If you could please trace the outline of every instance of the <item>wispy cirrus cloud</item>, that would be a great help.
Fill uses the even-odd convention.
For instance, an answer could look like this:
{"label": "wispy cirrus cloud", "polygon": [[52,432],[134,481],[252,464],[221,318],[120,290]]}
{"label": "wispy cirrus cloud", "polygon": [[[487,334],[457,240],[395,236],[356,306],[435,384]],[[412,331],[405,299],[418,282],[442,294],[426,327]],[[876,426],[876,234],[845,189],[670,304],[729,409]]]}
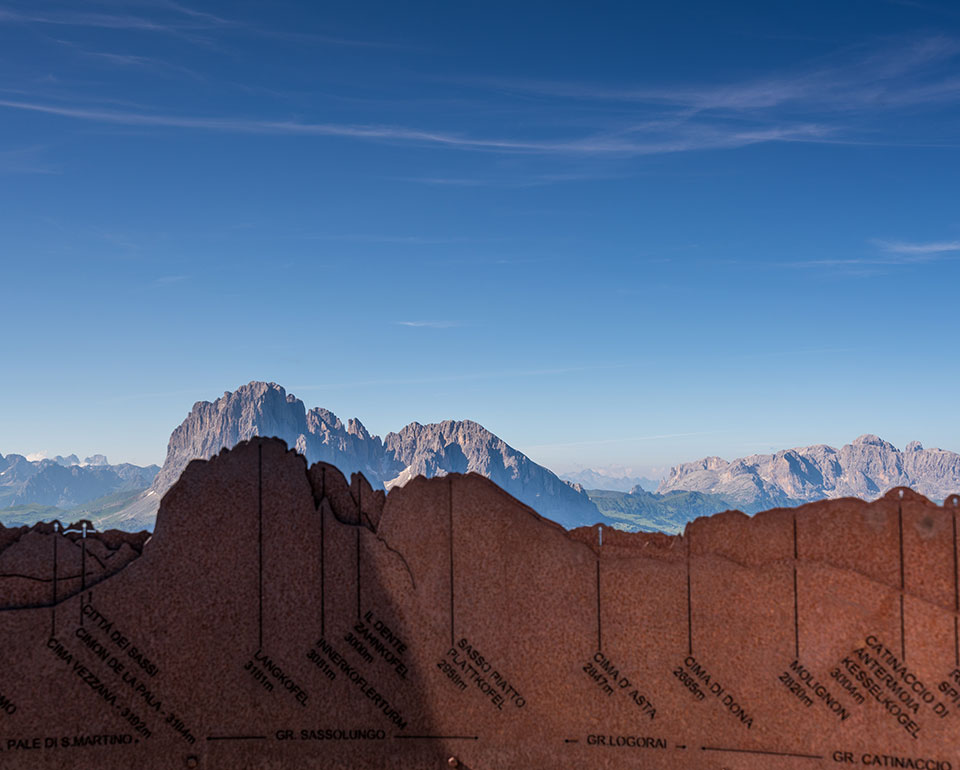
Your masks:
{"label": "wispy cirrus cloud", "polygon": [[[176,130],[276,136],[326,137],[508,155],[540,155],[594,161],[605,157],[613,159],[739,148],[775,143],[888,144],[893,141],[924,144],[949,140],[952,134],[911,137],[892,134],[873,114],[894,109],[960,103],[960,75],[956,75],[960,42],[943,36],[933,36],[852,55],[849,51],[821,61],[803,70],[742,82],[641,87],[596,87],[590,84],[518,80],[462,79],[450,82],[497,92],[497,108],[529,109],[532,97],[549,101],[551,121],[500,124],[488,120],[459,122],[471,128],[423,127],[392,123],[276,119],[266,116],[180,114],[152,108],[101,108],[92,97],[84,103],[61,103],[38,95],[0,101],[0,107],[101,124]],[[427,175],[406,180],[427,185],[458,187],[506,186],[527,187],[593,177],[593,168],[589,174],[523,174],[511,180],[496,174],[487,179],[479,176]],[[121,66],[163,68],[165,63],[139,54],[88,51],[87,55]],[[215,26],[227,24],[227,20],[196,18],[174,3],[160,7],[178,9],[179,24]],[[98,15],[88,23],[138,23],[139,16]],[[473,110],[492,116],[489,97],[467,100]],[[560,118],[568,113],[577,117],[568,123]],[[511,101],[511,93],[524,96]]]}
{"label": "wispy cirrus cloud", "polygon": [[155,279],[154,284],[156,286],[166,286],[181,283],[187,280],[188,276],[184,275],[164,275],[166,276],[161,276]]}
{"label": "wispy cirrus cloud", "polygon": [[516,79],[477,78],[460,81],[466,85],[532,94],[540,97],[628,103],[679,110],[679,115],[688,117],[705,112],[745,113],[784,108],[850,111],[867,107],[886,108],[955,99],[960,93],[960,77],[956,73],[955,61],[960,55],[960,41],[944,36],[932,36],[896,43],[890,43],[876,50],[860,51],[859,55],[837,55],[807,69],[738,82],[696,85],[618,87],[614,88],[587,83]]}
{"label": "wispy cirrus cloud", "polygon": [[43,155],[48,148],[40,146],[27,147],[0,151],[0,174],[58,174],[60,169],[44,160]]}
{"label": "wispy cirrus cloud", "polygon": [[566,183],[590,181],[604,181],[629,178],[627,173],[582,172],[534,174],[523,176],[507,176],[502,178],[488,177],[447,177],[439,176],[407,177],[393,177],[398,181],[403,181],[432,186],[449,187],[485,187],[508,188],[527,188]]}
{"label": "wispy cirrus cloud", "polygon": [[169,128],[250,134],[340,137],[376,141],[401,142],[468,150],[544,154],[637,156],[709,149],[733,148],[768,142],[813,142],[825,139],[830,132],[827,127],[811,124],[724,131],[709,127],[675,132],[674,136],[647,140],[632,138],[629,130],[618,133],[602,133],[568,139],[489,138],[399,126],[377,125],[360,125],[253,119],[233,117],[201,117],[75,107],[28,101],[0,100],[0,107],[60,116],[85,121],[128,126]]}
{"label": "wispy cirrus cloud", "polygon": [[236,24],[236,22],[205,11],[201,11],[170,0],[139,0],[138,4],[143,5],[170,9],[178,13],[216,25],[229,26]]}
{"label": "wispy cirrus cloud", "polygon": [[89,27],[118,30],[159,32],[178,35],[199,29],[210,29],[206,24],[167,22],[142,16],[69,11],[56,13],[23,12],[0,8],[0,23],[18,23],[78,27]]}
{"label": "wispy cirrus cloud", "polygon": [[836,268],[858,273],[880,271],[884,268],[915,265],[934,262],[946,259],[956,259],[952,255],[960,252],[960,241],[905,242],[874,239],[869,242],[879,249],[882,253],[846,258],[829,258],[804,260],[781,263],[782,267],[805,268]]}
{"label": "wispy cirrus cloud", "polygon": [[582,441],[526,445],[525,449],[530,450],[595,445],[626,443],[705,435],[717,433],[721,431],[698,431],[695,432],[670,433],[608,439],[584,440]]}
{"label": "wispy cirrus cloud", "polygon": [[420,245],[439,245],[465,242],[471,239],[462,237],[423,236],[417,235],[343,234],[308,234],[295,237],[311,240],[323,240],[368,243],[386,243]]}
{"label": "wispy cirrus cloud", "polygon": [[161,73],[185,75],[196,80],[202,80],[205,78],[197,72],[187,67],[169,62],[158,58],[134,54],[89,50],[71,41],[56,39],[56,42],[80,56],[93,60],[118,67],[151,70]]}
{"label": "wispy cirrus cloud", "polygon": [[462,326],[462,322],[447,320],[423,320],[419,321],[395,321],[394,324],[397,325],[416,328],[426,328],[441,329]]}
{"label": "wispy cirrus cloud", "polygon": [[960,241],[944,241],[917,243],[894,241],[874,240],[873,242],[885,251],[897,254],[912,255],[937,255],[949,252],[960,252]]}
{"label": "wispy cirrus cloud", "polygon": [[[178,35],[205,30],[232,28],[244,26],[238,22],[204,11],[200,11],[170,0],[128,0],[119,4],[123,9],[119,12],[113,11],[118,4],[113,4],[110,12],[89,9],[92,4],[87,4],[81,11],[73,4],[60,7],[47,7],[40,10],[35,3],[24,8],[8,6],[0,8],[0,23],[18,23],[23,24],[154,32]],[[131,6],[139,12],[133,13],[125,11]]]}
{"label": "wispy cirrus cloud", "polygon": [[521,378],[548,377],[585,372],[627,368],[631,364],[598,364],[574,367],[511,370],[494,370],[478,372],[467,372],[456,374],[431,375],[414,378],[380,379],[356,381],[329,382],[321,384],[303,384],[290,386],[292,391],[300,391],[323,390],[346,387],[427,385],[459,382]]}
{"label": "wispy cirrus cloud", "polygon": [[443,81],[495,95],[499,103],[513,103],[515,108],[580,116],[608,126],[591,137],[591,145],[630,146],[636,155],[743,147],[770,142],[806,142],[864,145],[954,146],[956,132],[949,123],[911,120],[890,122],[889,113],[896,111],[913,116],[916,112],[952,109],[960,103],[960,41],[942,34],[917,38],[891,40],[845,49],[795,68],[740,81],[622,84],[538,80],[527,78],[449,78]]}
{"label": "wispy cirrus cloud", "polygon": [[179,3],[162,0],[128,0],[111,5],[132,6],[140,13],[107,12],[84,10],[78,11],[72,7],[47,9],[40,11],[33,7],[26,9],[11,7],[0,8],[0,23],[100,29],[164,34],[198,42],[209,42],[205,33],[226,32],[233,31],[264,38],[277,38],[310,43],[324,43],[343,46],[376,47],[398,47],[391,43],[353,39],[305,31],[288,31],[272,29],[261,24],[253,24],[194,9]]}

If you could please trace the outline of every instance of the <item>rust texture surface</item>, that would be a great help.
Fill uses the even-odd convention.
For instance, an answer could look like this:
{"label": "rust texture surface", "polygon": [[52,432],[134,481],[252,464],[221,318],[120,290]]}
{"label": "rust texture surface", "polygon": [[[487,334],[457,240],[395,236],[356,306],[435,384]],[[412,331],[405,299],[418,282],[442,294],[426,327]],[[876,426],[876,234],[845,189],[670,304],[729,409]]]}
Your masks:
{"label": "rust texture surface", "polygon": [[682,536],[630,534],[598,526],[566,532],[477,475],[419,478],[385,496],[357,475],[349,482],[331,465],[312,466],[278,440],[256,439],[189,467],[163,500],[153,537],[83,532],[52,525],[0,532],[0,767],[7,768],[441,768],[771,768],[900,767],[947,770],[960,767],[960,648],[956,495],[938,505],[907,489],[894,489],[878,501],[832,500],[748,516],[732,511],[692,522]]}

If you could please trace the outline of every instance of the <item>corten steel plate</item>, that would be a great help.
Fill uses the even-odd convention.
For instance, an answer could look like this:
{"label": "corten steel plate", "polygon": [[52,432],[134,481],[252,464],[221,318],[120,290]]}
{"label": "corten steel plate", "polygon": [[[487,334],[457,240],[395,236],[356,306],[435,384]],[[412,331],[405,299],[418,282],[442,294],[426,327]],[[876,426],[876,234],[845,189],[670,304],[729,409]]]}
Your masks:
{"label": "corten steel plate", "polygon": [[757,514],[724,513],[690,523],[683,536],[628,534],[597,526],[566,533],[476,474],[415,480],[385,497],[356,475],[350,486],[331,465],[312,466],[276,439],[254,439],[205,462],[192,462],[162,503],[155,533],[137,558],[113,574],[77,571],[76,550],[117,551],[123,538],[42,530],[20,554],[10,542],[0,558],[19,559],[17,571],[0,578],[0,768],[374,768],[495,770],[509,768],[835,768],[849,766],[950,770],[960,767],[960,658],[956,495],[941,507],[904,488],[870,504],[847,498]]}

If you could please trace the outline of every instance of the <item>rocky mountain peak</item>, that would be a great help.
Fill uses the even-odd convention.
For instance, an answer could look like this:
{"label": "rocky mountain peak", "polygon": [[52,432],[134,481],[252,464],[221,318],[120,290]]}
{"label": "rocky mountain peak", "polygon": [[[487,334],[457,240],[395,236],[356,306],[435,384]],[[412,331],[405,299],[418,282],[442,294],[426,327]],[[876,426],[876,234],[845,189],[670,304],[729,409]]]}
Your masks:
{"label": "rocky mountain peak", "polygon": [[339,418],[332,412],[327,409],[319,407],[313,407],[307,414],[308,423],[314,423],[318,428],[322,426],[328,430],[338,431],[343,429],[343,425]]}
{"label": "rocky mountain peak", "polygon": [[883,440],[879,436],[872,434],[863,434],[855,439],[852,443],[853,447],[862,446],[867,446],[878,447],[890,451],[897,451],[893,444]]}
{"label": "rocky mountain peak", "polygon": [[873,434],[865,434],[838,449],[821,444],[784,450],[770,455],[755,455],[735,460],[728,464],[709,458],[675,466],[657,491],[664,493],[675,491],[693,491],[721,495],[750,511],[782,505],[791,505],[825,498],[854,497],[872,500],[895,486],[909,486],[931,499],[941,500],[960,490],[960,454],[936,449],[926,450],[919,441],[911,441],[902,453],[892,444]]}
{"label": "rocky mountain peak", "polygon": [[346,429],[348,434],[353,435],[365,440],[372,438],[371,434],[367,430],[360,421],[359,419],[353,418],[349,418]]}
{"label": "rocky mountain peak", "polygon": [[275,383],[253,381],[232,392],[228,391],[214,402],[197,401],[184,422],[174,430],[169,440],[166,460],[151,489],[160,494],[171,486],[189,461],[196,458],[207,459],[224,447],[231,447],[240,441],[259,435],[272,435],[282,437],[291,447],[296,444],[305,421],[305,408],[300,400],[287,394],[283,387]]}
{"label": "rocky mountain peak", "polygon": [[[576,488],[561,481],[555,474],[535,463],[476,422],[451,420],[425,425],[414,422],[381,440],[354,417],[344,424],[332,411],[318,406],[306,411],[303,402],[275,383],[253,381],[211,402],[197,402],[182,424],[171,433],[166,460],[151,489],[153,510],[192,458],[206,459],[255,435],[278,437],[307,458],[308,463],[328,462],[348,476],[358,471],[377,489],[403,484],[419,475],[429,476],[474,472],[491,479],[508,492],[550,518],[569,524],[594,523],[600,514],[582,488]],[[136,515],[144,516],[145,507]]]}

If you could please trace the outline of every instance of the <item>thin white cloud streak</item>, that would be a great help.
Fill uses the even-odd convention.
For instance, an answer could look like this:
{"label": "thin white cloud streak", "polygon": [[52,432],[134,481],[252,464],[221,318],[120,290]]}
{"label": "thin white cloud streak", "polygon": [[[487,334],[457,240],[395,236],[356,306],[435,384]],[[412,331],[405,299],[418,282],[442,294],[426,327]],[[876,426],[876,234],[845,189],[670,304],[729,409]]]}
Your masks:
{"label": "thin white cloud streak", "polygon": [[58,169],[48,164],[41,162],[40,157],[48,148],[40,146],[0,151],[0,174],[41,174],[46,175],[60,173]]}
{"label": "thin white cloud streak", "polygon": [[[102,404],[109,404],[143,400],[154,400],[172,397],[181,397],[189,398],[193,403],[196,399],[197,389],[172,390],[151,392],[131,393],[126,393],[99,400],[93,403]],[[216,391],[215,387],[208,390]]]}
{"label": "thin white cloud streak", "polygon": [[[63,13],[58,15],[21,13],[0,8],[0,23],[13,23],[44,24],[61,26],[88,27],[109,29],[147,31],[180,34],[187,30],[182,24],[166,23],[138,16],[91,13]],[[189,25],[190,29],[197,30],[196,25]]]}
{"label": "thin white cloud streak", "polygon": [[884,250],[898,254],[917,255],[934,255],[943,253],[960,251],[960,241],[953,241],[918,243],[911,243],[895,241],[892,242],[888,241],[876,240],[875,243]]}
{"label": "thin white cloud streak", "polygon": [[608,173],[559,173],[534,175],[528,177],[499,179],[489,178],[439,177],[390,177],[394,180],[433,186],[514,188],[521,189],[573,182],[606,181],[629,178],[628,174],[620,173],[616,174]]}
{"label": "thin white cloud streak", "polygon": [[0,23],[18,23],[125,30],[133,30],[177,34],[216,29],[239,28],[244,24],[206,12],[196,10],[170,0],[152,0],[148,2],[132,3],[136,6],[171,12],[173,16],[160,20],[141,15],[66,10],[31,11],[27,12],[15,9],[0,8]]}
{"label": "thin white cloud streak", "polygon": [[173,2],[150,2],[137,5],[163,9],[179,14],[186,18],[157,20],[146,16],[64,11],[39,13],[5,9],[0,9],[0,23],[38,24],[56,26],[151,32],[171,35],[196,42],[204,40],[196,33],[213,32],[240,32],[260,37],[345,46],[385,48],[396,48],[394,44],[373,41],[355,40],[308,32],[289,32],[273,30],[260,26],[256,26],[195,10]]}
{"label": "thin white cloud streak", "polygon": [[471,239],[460,237],[438,237],[362,234],[331,235],[317,234],[307,234],[294,237],[312,240],[324,240],[369,243],[390,243],[420,245],[436,245],[467,242]]}
{"label": "thin white cloud streak", "polygon": [[845,268],[868,267],[892,267],[914,265],[935,261],[937,257],[932,255],[917,255],[911,256],[905,255],[901,257],[871,257],[840,259],[815,259],[803,261],[796,261],[780,263],[782,267],[795,268],[811,268],[826,267]]}
{"label": "thin white cloud streak", "polygon": [[549,154],[592,155],[647,155],[711,149],[728,149],[769,142],[816,142],[831,132],[827,127],[811,124],[759,129],[726,131],[713,128],[697,128],[678,138],[639,142],[608,135],[596,135],[566,141],[483,138],[397,126],[308,123],[293,121],[272,121],[238,118],[211,118],[89,109],[22,101],[0,100],[0,107],[60,116],[79,120],[129,126],[171,128],[268,135],[326,136],[379,141],[407,142],[467,150]]}
{"label": "thin white cloud streak", "polygon": [[634,437],[628,437],[609,439],[587,440],[583,441],[541,444],[533,445],[526,445],[525,450],[530,450],[608,444],[634,442],[705,435],[718,433],[721,431],[699,431],[691,432],[662,434]]}
{"label": "thin white cloud streak", "polygon": [[138,55],[86,50],[72,41],[55,39],[57,43],[77,53],[78,55],[124,68],[137,68],[161,72],[178,73],[197,80],[205,80],[203,76],[191,69],[156,58]]}
{"label": "thin white cloud streak", "polygon": [[397,321],[393,324],[407,327],[420,328],[427,328],[442,329],[462,326],[462,323],[458,321],[436,320],[430,321]]}
{"label": "thin white cloud streak", "polygon": [[606,365],[556,368],[552,369],[518,370],[466,373],[466,374],[404,379],[386,379],[342,382],[313,385],[293,385],[290,390],[296,392],[348,387],[425,385],[493,379],[506,379],[561,375],[594,371],[626,368],[632,364],[612,364]]}
{"label": "thin white cloud streak", "polygon": [[79,51],[82,55],[97,59],[101,59],[115,64],[127,66],[153,66],[166,65],[158,60],[142,56],[126,54],[119,54],[107,52],[87,51]]}
{"label": "thin white cloud streak", "polygon": [[205,80],[204,76],[186,67],[150,57],[131,55],[118,54],[106,52],[89,52],[83,51],[84,55],[102,60],[116,65],[130,67],[138,67],[163,72],[176,73],[187,76],[195,80]]}
{"label": "thin white cloud streak", "polygon": [[171,0],[153,0],[146,4],[169,9],[190,17],[203,20],[213,25],[226,26],[234,26],[236,22],[210,13],[193,9]]}
{"label": "thin white cloud streak", "polygon": [[886,256],[882,255],[846,258],[814,259],[780,263],[781,267],[796,268],[846,268],[855,270],[859,268],[876,268],[917,265],[956,258],[949,255],[960,252],[960,241],[950,241],[915,243],[874,239],[870,242],[885,252]]}
{"label": "thin white cloud streak", "polygon": [[926,13],[931,13],[940,14],[955,18],[960,16],[960,12],[952,9],[942,7],[929,3],[918,2],[914,0],[885,0],[889,4],[918,9]]}
{"label": "thin white cloud streak", "polygon": [[439,186],[485,187],[488,186],[503,186],[505,183],[492,180],[472,178],[418,177],[392,177],[391,179],[395,181],[410,182],[420,184]]}
{"label": "thin white cloud streak", "polygon": [[[557,98],[656,105],[681,110],[681,117],[690,117],[702,112],[715,111],[735,113],[753,112],[780,107],[827,108],[845,112],[867,107],[893,107],[954,100],[960,95],[960,79],[951,65],[960,52],[960,43],[943,35],[920,39],[894,49],[886,48],[850,61],[812,68],[807,71],[744,82],[705,86],[611,88],[580,83],[528,80],[479,79],[462,81],[466,84]],[[926,75],[933,81],[919,84],[916,79]],[[939,67],[944,71],[929,72]]]}

